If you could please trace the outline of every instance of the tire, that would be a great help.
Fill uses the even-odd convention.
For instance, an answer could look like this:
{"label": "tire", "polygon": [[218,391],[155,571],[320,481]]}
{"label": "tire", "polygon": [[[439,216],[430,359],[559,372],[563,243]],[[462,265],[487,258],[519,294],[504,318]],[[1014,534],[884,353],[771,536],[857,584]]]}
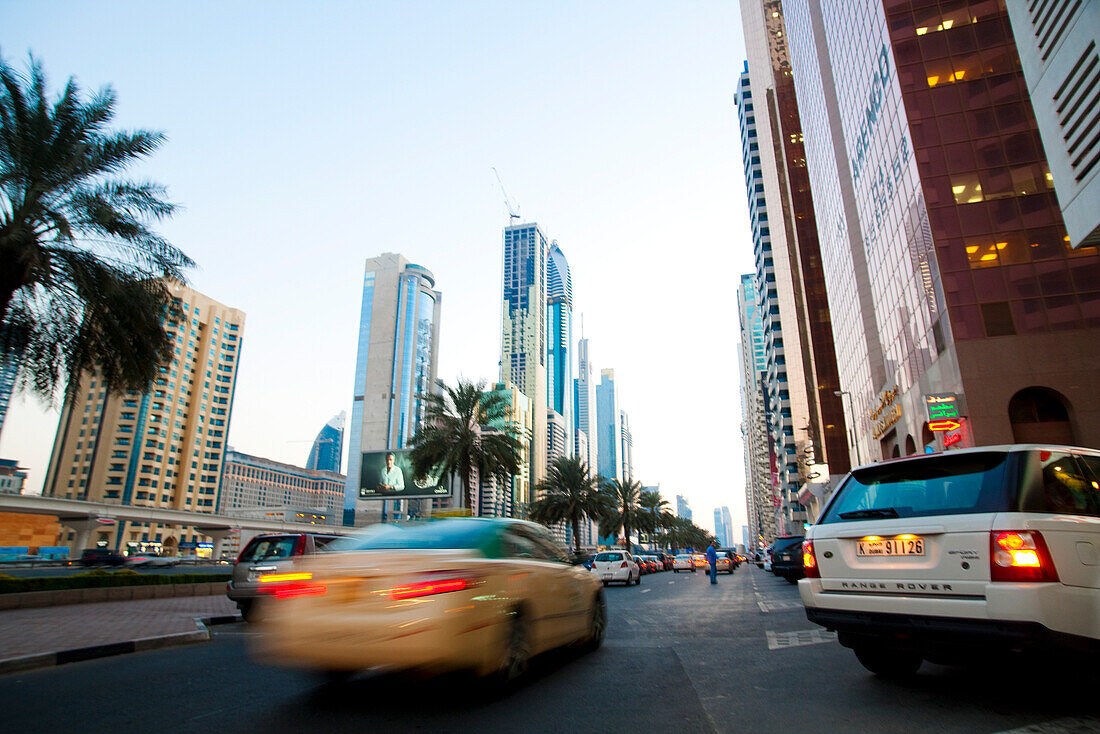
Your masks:
{"label": "tire", "polygon": [[674,573],[679,573],[679,569],[674,569]]}
{"label": "tire", "polygon": [[603,586],[606,587],[609,585],[609,581],[603,580],[605,581],[602,581]]}
{"label": "tire", "polygon": [[244,621],[249,622],[253,622],[256,620],[254,600],[252,599],[242,599],[236,603]]}
{"label": "tire", "polygon": [[597,650],[602,644],[606,631],[607,617],[605,600],[602,593],[598,593],[589,616],[589,627],[588,634],[581,645],[582,652],[591,652]]}
{"label": "tire", "polygon": [[785,577],[785,578],[787,582],[793,585],[793,584],[797,584],[798,580],[799,580],[797,576],[793,575],[789,575]]}
{"label": "tire", "polygon": [[496,676],[501,684],[506,685],[514,684],[526,673],[530,659],[530,651],[526,619],[520,610],[516,610],[513,614],[513,618],[505,643],[504,655],[502,665]]}
{"label": "tire", "polygon": [[867,645],[861,645],[854,648],[855,655],[861,664],[868,670],[881,678],[892,680],[900,680],[910,678],[916,674],[923,661],[922,657],[918,653],[914,652]]}

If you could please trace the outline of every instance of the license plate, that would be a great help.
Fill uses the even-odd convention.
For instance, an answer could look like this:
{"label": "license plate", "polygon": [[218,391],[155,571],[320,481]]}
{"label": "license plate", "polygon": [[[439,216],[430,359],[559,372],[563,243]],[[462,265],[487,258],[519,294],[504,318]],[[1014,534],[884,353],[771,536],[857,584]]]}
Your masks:
{"label": "license plate", "polygon": [[924,556],[924,543],[923,538],[912,536],[904,538],[865,540],[860,540],[857,544],[857,556],[862,557],[887,556]]}

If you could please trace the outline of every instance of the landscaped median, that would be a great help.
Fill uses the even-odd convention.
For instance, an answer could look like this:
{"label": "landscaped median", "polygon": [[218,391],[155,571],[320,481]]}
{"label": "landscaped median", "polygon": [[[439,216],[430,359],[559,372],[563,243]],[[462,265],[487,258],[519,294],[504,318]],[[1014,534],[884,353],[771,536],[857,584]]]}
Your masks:
{"label": "landscaped median", "polygon": [[131,570],[107,571],[95,570],[89,572],[62,577],[17,578],[0,574],[0,610],[42,607],[84,603],[212,595],[224,593],[230,574],[176,574],[154,575],[140,574]]}

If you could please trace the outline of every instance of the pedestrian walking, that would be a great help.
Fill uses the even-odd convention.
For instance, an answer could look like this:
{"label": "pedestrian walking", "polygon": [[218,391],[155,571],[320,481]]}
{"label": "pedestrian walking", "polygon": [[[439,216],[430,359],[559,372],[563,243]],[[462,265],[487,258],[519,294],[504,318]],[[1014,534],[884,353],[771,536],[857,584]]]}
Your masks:
{"label": "pedestrian walking", "polygon": [[717,560],[716,541],[712,541],[708,547],[706,553],[706,557],[710,567],[710,583],[716,585],[717,583]]}

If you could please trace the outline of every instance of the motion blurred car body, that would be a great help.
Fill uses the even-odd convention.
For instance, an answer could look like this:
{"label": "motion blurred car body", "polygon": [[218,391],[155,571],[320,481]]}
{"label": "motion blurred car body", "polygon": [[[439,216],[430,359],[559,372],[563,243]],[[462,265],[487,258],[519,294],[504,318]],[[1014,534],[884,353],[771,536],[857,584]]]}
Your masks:
{"label": "motion blurred car body", "polygon": [[129,567],[157,568],[162,567],[171,567],[179,564],[181,560],[179,557],[161,556],[154,554],[140,554],[126,558],[125,565]]}
{"label": "motion blurred car body", "polygon": [[840,644],[853,649],[863,666],[883,677],[914,674],[924,660],[950,664],[1030,650],[1047,656],[1056,651],[1094,663],[1100,648],[1100,451],[1064,446],[1011,445],[983,447],[887,461],[855,469],[842,481],[819,520],[808,532],[802,549],[807,577],[798,583],[809,620],[837,632]]}
{"label": "motion blurred car body", "polygon": [[252,653],[264,663],[336,673],[380,667],[434,671],[470,669],[484,675],[500,672],[507,680],[521,675],[529,658],[551,648],[575,642],[595,647],[602,641],[606,618],[601,584],[594,575],[573,563],[544,527],[523,521],[485,518],[458,518],[403,525],[380,525],[334,545],[330,552],[300,559],[292,571],[260,578],[272,587],[270,598],[264,600]]}
{"label": "motion blurred car body", "polygon": [[689,571],[693,573],[696,571],[696,567],[694,563],[691,555],[683,554],[675,556],[673,570],[677,573],[681,571]]}
{"label": "motion blurred car body", "polygon": [[270,588],[259,582],[262,575],[289,571],[297,560],[304,556],[315,554],[342,536],[314,533],[281,533],[258,535],[252,538],[244,548],[238,558],[227,586],[227,596],[235,602],[246,620],[254,618],[252,612],[255,601],[270,592]]}

